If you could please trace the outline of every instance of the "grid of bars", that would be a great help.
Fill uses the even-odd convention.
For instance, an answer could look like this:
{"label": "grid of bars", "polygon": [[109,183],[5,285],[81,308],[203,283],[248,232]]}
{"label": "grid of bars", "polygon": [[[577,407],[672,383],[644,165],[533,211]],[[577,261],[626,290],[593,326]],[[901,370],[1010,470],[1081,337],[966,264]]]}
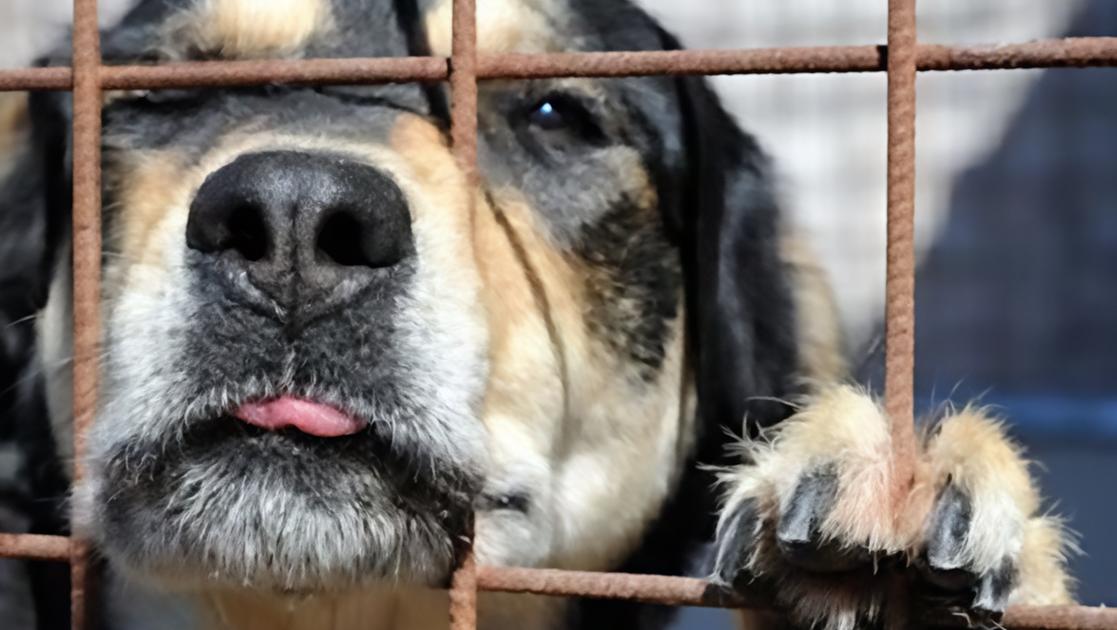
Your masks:
{"label": "grid of bars", "polygon": [[[352,84],[397,81],[449,81],[452,95],[452,138],[455,155],[466,175],[476,183],[477,89],[479,80],[561,77],[805,73],[887,71],[888,80],[888,218],[885,405],[892,422],[898,498],[910,484],[913,452],[914,277],[915,82],[918,71],[1117,66],[1117,37],[1059,39],[987,47],[927,45],[916,42],[915,0],[889,0],[888,45],[779,48],[751,50],[478,55],[475,0],[454,0],[452,57],[191,62],[154,66],[103,66],[100,51],[96,0],[74,0],[73,66],[0,71],[0,90],[71,90],[74,98],[73,139],[74,393],[75,479],[82,478],[85,437],[96,407],[100,334],[101,183],[100,162],[102,90],[238,86],[272,84]],[[762,607],[764,602],[747,594],[727,593],[695,578],[479,566],[468,553],[450,587],[450,618],[452,630],[476,629],[478,590],[562,596],[622,599],[677,606]],[[70,562],[72,581],[71,604],[74,630],[86,628],[88,543],[76,537],[0,534],[0,557]],[[1117,609],[1062,606],[1012,608],[1005,614],[1004,625],[1017,628],[1117,629]],[[959,625],[962,620],[943,618],[943,625]],[[897,580],[896,597],[904,597],[902,582]]]}

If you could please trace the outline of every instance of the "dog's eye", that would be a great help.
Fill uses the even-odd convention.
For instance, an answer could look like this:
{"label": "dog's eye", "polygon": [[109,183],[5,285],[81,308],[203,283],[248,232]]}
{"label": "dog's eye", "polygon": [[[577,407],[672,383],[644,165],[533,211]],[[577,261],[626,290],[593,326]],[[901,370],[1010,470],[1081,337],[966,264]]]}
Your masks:
{"label": "dog's eye", "polygon": [[538,101],[528,109],[527,122],[533,127],[547,132],[566,131],[571,131],[588,138],[596,138],[602,136],[602,131],[590,109],[576,97],[562,94],[552,94]]}
{"label": "dog's eye", "polygon": [[568,121],[566,113],[554,102],[550,100],[545,100],[535,106],[530,115],[530,122],[535,125],[541,128],[551,130],[559,129],[565,127]]}

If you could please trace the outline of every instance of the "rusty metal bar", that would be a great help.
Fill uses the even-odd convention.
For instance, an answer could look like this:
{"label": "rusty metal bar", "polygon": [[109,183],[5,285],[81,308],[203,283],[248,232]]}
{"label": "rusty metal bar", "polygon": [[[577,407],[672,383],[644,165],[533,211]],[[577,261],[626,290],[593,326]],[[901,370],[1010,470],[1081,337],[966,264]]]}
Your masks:
{"label": "rusty metal bar", "polygon": [[869,72],[885,69],[885,47],[867,45],[730,50],[692,50],[625,52],[600,52],[484,55],[479,60],[479,76],[488,79],[530,79],[554,77],[606,77],[672,75],[710,75],[857,72]]}
{"label": "rusty metal bar", "polygon": [[1077,606],[1022,606],[1010,608],[1006,613],[1002,621],[1004,627],[1014,629],[1036,629],[1053,630],[1057,629],[1076,630],[1112,630],[1117,628],[1117,608]]}
{"label": "rusty metal bar", "polygon": [[1080,67],[1117,67],[1117,37],[1073,37],[1067,38],[1051,39],[1012,44],[957,46],[919,44],[918,49],[918,70],[923,71],[953,71],[1003,69],[1026,69]]}
{"label": "rusty metal bar", "polygon": [[891,422],[895,493],[898,501],[906,494],[911,480],[915,448],[913,420],[914,317],[915,255],[914,251],[916,26],[914,0],[889,0],[888,37],[889,42],[887,115],[888,123],[887,176],[887,235],[885,407]]}
{"label": "rusty metal bar", "polygon": [[0,91],[47,90],[70,90],[73,84],[71,67],[50,67],[48,68],[36,68],[0,70]]}
{"label": "rusty metal bar", "polygon": [[538,595],[606,599],[621,599],[662,605],[725,608],[745,607],[752,604],[764,607],[769,605],[710,585],[703,579],[670,576],[610,573],[505,567],[483,566],[478,568],[477,577],[478,588],[483,591],[538,594]]}
{"label": "rusty metal bar", "polygon": [[[854,46],[800,47],[732,50],[704,50],[483,55],[479,59],[478,75],[483,79],[533,79],[555,77],[606,77],[672,75],[717,75],[851,73],[886,71],[888,66],[888,46]],[[932,45],[916,45],[917,69],[921,71],[947,71],[1069,67],[1117,67],[1117,37],[1082,37],[1042,40],[1022,44],[962,46]]]}
{"label": "rusty metal bar", "polygon": [[[607,599],[622,599],[662,605],[727,608],[762,607],[768,605],[760,597],[728,592],[695,578],[650,575],[618,574],[555,570],[483,566],[476,568],[474,585],[477,590],[492,592],[525,593],[549,596]],[[1005,614],[1004,625],[1009,628],[1028,629],[1050,628],[1096,630],[1117,628],[1117,609],[1079,606],[1021,606],[1012,608]],[[0,534],[0,557],[14,557],[41,560],[67,560],[69,552],[69,543],[67,537]],[[962,625],[961,619],[945,618],[941,625],[948,627]],[[474,591],[464,583],[456,589],[460,594]]]}
{"label": "rusty metal bar", "polygon": [[66,561],[70,559],[71,544],[69,537],[28,534],[12,534],[0,533],[0,558],[16,558],[40,560]]}
{"label": "rusty metal bar", "polygon": [[[449,82],[451,94],[451,138],[454,155],[469,185],[466,190],[474,191],[477,181],[478,89],[477,64],[477,33],[475,0],[452,0],[452,34]],[[469,533],[468,549],[461,564],[454,573],[449,594],[449,616],[450,630],[475,630],[477,626],[477,570],[472,548],[472,526]],[[476,205],[472,195],[468,195],[467,204],[471,226],[475,218]]]}
{"label": "rusty metal bar", "polygon": [[[477,75],[480,80],[542,78],[568,76],[605,77],[663,75],[758,74],[875,72],[887,70],[887,46],[864,45],[762,49],[479,55],[477,59]],[[149,66],[121,65],[102,68],[102,82],[105,89],[224,87],[279,83],[292,84],[333,84],[446,80],[449,75],[448,59],[439,57],[401,58],[376,58],[190,62]],[[917,45],[917,68],[921,71],[954,71],[1065,67],[1117,67],[1117,37],[1079,37],[1000,45],[954,46],[923,44]],[[73,86],[70,67],[0,70],[0,91],[25,90],[68,90]]]}
{"label": "rusty metal bar", "polygon": [[451,136],[455,155],[467,178],[472,181],[476,178],[477,136],[477,74],[476,23],[475,0],[454,0],[452,31],[452,57],[450,61],[450,83],[452,99],[452,113]]}
{"label": "rusty metal bar", "polygon": [[[74,458],[73,479],[76,483],[85,475],[84,456],[87,433],[94,419],[98,384],[98,362],[100,338],[100,262],[102,253],[101,230],[101,115],[102,97],[100,81],[101,60],[97,0],[74,0],[73,49],[73,227],[72,231],[73,247],[73,406]],[[71,617],[73,630],[85,629],[88,616],[88,600],[89,544],[79,538],[71,537]]]}
{"label": "rusty metal bar", "polygon": [[[482,566],[476,568],[474,585],[477,590],[491,592],[526,593],[548,596],[630,600],[663,605],[724,608],[763,607],[770,604],[757,596],[727,592],[700,579],[683,577],[587,572],[539,569]],[[1004,619],[1004,625],[1009,628],[1027,629],[1110,630],[1117,627],[1117,609],[1080,606],[1020,606],[1010,608]],[[42,560],[67,560],[69,547],[67,537],[0,534],[0,557],[15,557]],[[946,617],[941,625],[948,627],[963,625],[962,619]],[[466,593],[473,591],[462,584],[456,591]]]}
{"label": "rusty metal bar", "polygon": [[[723,608],[766,607],[771,605],[758,596],[728,592],[701,579],[682,577],[588,572],[504,567],[482,566],[477,569],[477,584],[480,591],[535,594],[546,596],[628,600],[661,605]],[[1117,628],[1117,609],[1080,606],[1022,606],[1010,608],[1004,618],[1004,627],[1024,629],[1112,629]],[[934,625],[938,627],[963,627],[967,624],[964,618],[948,614],[936,617]]]}
{"label": "rusty metal bar", "polygon": [[102,84],[105,89],[138,89],[156,86],[160,88],[212,87],[236,87],[267,84],[363,84],[385,82],[424,81],[444,81],[449,75],[447,59],[438,57],[403,57],[397,58],[322,59],[292,60],[184,62],[155,66],[105,66],[102,70]]}
{"label": "rusty metal bar", "polygon": [[449,608],[450,630],[476,630],[477,624],[478,572],[473,553],[469,552],[453,575],[449,592]]}
{"label": "rusty metal bar", "polygon": [[[890,422],[893,516],[897,524],[902,517],[905,502],[914,480],[916,449],[914,428],[915,272],[914,216],[915,188],[915,149],[917,53],[915,0],[888,0],[887,59],[887,228],[885,330],[885,409]],[[890,580],[888,602],[884,615],[884,626],[890,630],[901,630],[910,626],[909,585],[903,575],[897,575]]]}

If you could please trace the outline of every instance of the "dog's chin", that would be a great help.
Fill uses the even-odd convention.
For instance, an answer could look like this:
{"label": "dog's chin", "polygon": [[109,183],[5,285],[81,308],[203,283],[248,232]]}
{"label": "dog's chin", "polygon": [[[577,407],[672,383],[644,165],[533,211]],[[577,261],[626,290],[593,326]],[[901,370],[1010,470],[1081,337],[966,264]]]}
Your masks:
{"label": "dog's chin", "polygon": [[449,578],[467,535],[472,502],[480,482],[477,475],[452,463],[426,461],[418,454],[399,453],[373,432],[326,440],[289,432],[266,432],[222,417],[189,432],[175,446],[154,450],[125,448],[107,460],[93,486],[91,522],[98,524],[93,534],[109,558],[128,572],[178,590],[230,587],[301,593],[339,591],[374,582],[393,582],[442,587]]}

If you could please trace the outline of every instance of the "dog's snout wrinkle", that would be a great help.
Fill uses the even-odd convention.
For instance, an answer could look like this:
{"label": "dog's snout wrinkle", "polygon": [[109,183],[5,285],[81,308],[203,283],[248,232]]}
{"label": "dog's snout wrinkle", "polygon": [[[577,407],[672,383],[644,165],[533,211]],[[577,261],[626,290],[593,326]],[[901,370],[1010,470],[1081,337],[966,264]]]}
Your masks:
{"label": "dog's snout wrinkle", "polygon": [[235,273],[246,273],[249,283],[292,315],[304,304],[336,300],[338,292],[352,297],[378,277],[377,272],[396,266],[415,252],[409,207],[401,190],[390,177],[373,167],[339,156],[288,151],[273,151],[245,154],[207,176],[190,207],[186,236],[188,247],[209,257],[219,258]]}

